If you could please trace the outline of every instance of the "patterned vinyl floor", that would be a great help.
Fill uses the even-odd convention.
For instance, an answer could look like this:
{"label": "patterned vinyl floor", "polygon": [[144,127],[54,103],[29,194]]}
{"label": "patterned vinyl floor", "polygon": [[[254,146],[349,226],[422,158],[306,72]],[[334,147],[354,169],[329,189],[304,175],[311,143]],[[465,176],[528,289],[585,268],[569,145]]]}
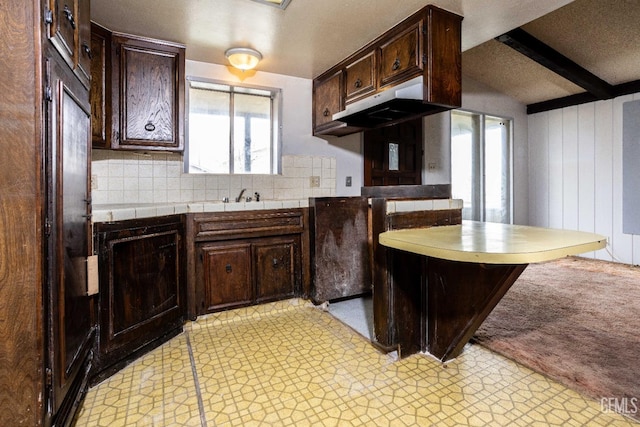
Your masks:
{"label": "patterned vinyl floor", "polygon": [[588,399],[526,368],[476,345],[468,345],[461,356],[445,365],[421,353],[401,360],[378,352],[368,341],[328,313],[296,299],[204,316],[186,324],[184,332],[89,390],[77,420],[78,426],[406,426],[637,426],[631,419],[601,409],[599,402]]}

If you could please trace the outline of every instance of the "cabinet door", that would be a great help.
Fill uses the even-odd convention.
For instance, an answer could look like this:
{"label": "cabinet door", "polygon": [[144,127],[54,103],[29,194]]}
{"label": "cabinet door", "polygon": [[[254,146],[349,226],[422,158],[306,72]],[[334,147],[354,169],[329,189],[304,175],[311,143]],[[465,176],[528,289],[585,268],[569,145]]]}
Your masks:
{"label": "cabinet door", "polygon": [[372,52],[346,67],[345,75],[346,97],[346,105],[375,91],[376,85],[376,75],[375,71],[376,67],[375,55],[375,51]]}
{"label": "cabinet door", "polygon": [[201,303],[201,314],[222,309],[242,306],[251,304],[254,298],[251,269],[251,246],[248,242],[239,244],[210,244],[202,245],[200,249],[200,268],[199,275],[202,279],[204,294]]}
{"label": "cabinet door", "polygon": [[90,9],[90,0],[77,0],[77,9],[78,13],[77,32],[77,73],[83,84],[88,87],[91,77],[91,70],[92,52],[91,47],[92,41],[91,36]]}
{"label": "cabinet door", "polygon": [[114,36],[115,58],[114,70],[118,68],[119,100],[119,130],[113,141],[112,148],[178,151],[183,150],[184,80],[184,48],[127,37]]}
{"label": "cabinet door", "polygon": [[297,267],[297,252],[299,238],[292,237],[283,239],[277,238],[254,244],[254,250],[256,286],[256,296],[257,302],[286,298],[291,297],[295,295],[296,279],[296,274],[299,270]]}
{"label": "cabinet door", "polygon": [[91,78],[90,95],[92,119],[92,144],[94,148],[108,148],[111,137],[111,121],[110,119],[111,111],[107,109],[110,104],[107,98],[111,91],[110,51],[110,33],[105,29],[92,23],[91,28]]}
{"label": "cabinet door", "polygon": [[89,224],[91,208],[89,200],[88,179],[90,160],[90,122],[88,94],[62,60],[46,59],[46,74],[50,74],[51,98],[46,110],[49,132],[46,147],[47,202],[48,216],[51,226],[47,249],[48,275],[48,325],[50,339],[47,345],[49,352],[48,368],[51,376],[47,407],[51,413],[61,417],[60,412],[69,411],[63,405],[86,373],[83,369],[92,346],[94,331],[94,317],[92,300],[87,294],[86,260],[90,250]]}
{"label": "cabinet door", "polygon": [[423,21],[421,20],[398,34],[380,47],[380,88],[387,86],[397,84],[421,74],[424,66],[423,64],[422,45]]}
{"label": "cabinet door", "polygon": [[100,303],[101,317],[100,370],[127,357],[135,351],[150,344],[169,333],[181,328],[185,304],[184,297],[184,267],[183,242],[184,226],[180,217],[169,217],[98,224],[98,234],[100,249]]}
{"label": "cabinet door", "polygon": [[77,58],[75,45],[76,39],[76,31],[80,21],[77,20],[78,12],[78,0],[50,0],[51,21],[49,36],[53,44],[65,61],[72,69],[75,68]]}
{"label": "cabinet door", "polygon": [[342,70],[324,80],[314,82],[314,131],[318,132],[341,123],[332,121],[332,116],[343,109],[342,88]]}

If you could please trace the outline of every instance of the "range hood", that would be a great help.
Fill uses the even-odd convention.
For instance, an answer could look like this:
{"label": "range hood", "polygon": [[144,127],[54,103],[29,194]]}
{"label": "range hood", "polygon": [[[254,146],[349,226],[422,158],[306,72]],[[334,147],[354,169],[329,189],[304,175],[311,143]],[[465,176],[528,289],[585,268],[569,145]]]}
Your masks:
{"label": "range hood", "polygon": [[423,76],[419,76],[376,94],[350,104],[344,110],[333,115],[332,120],[343,122],[350,126],[365,128],[375,128],[390,125],[429,114],[433,114],[451,109],[451,107],[429,103],[425,101],[425,93],[426,89],[424,85]]}

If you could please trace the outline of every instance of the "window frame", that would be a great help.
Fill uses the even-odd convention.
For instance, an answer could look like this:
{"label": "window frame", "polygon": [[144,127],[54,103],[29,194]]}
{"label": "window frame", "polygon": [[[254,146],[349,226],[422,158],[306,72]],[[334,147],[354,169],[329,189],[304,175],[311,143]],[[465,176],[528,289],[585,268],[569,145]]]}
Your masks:
{"label": "window frame", "polygon": [[[186,76],[185,104],[185,142],[183,172],[195,176],[208,174],[213,175],[276,175],[281,174],[282,168],[282,98],[282,89],[279,88],[233,82],[196,76]],[[271,115],[270,132],[271,136],[270,151],[270,169],[268,173],[234,172],[234,113],[232,108],[229,113],[229,124],[230,128],[228,145],[229,151],[229,170],[225,172],[199,172],[191,171],[189,127],[190,111],[190,98],[191,82],[224,86],[228,87],[231,95],[230,106],[234,104],[233,94],[247,94],[251,95],[250,90],[256,90],[270,92],[271,104]]]}
{"label": "window frame", "polygon": [[[450,111],[453,114],[458,113],[473,117],[473,120],[477,120],[477,127],[472,134],[473,151],[472,162],[472,178],[474,178],[472,184],[472,207],[471,216],[474,220],[486,222],[486,209],[487,209],[485,185],[486,185],[486,161],[485,157],[486,147],[486,123],[487,119],[498,119],[508,122],[506,149],[505,167],[507,168],[508,186],[506,192],[509,199],[506,208],[508,209],[507,216],[507,223],[512,224],[514,216],[513,208],[514,206],[514,162],[513,158],[514,154],[514,118],[497,114],[480,112],[472,110],[462,109],[455,109]],[[453,138],[453,117],[451,117],[451,123],[450,150],[452,150]],[[452,176],[451,181],[453,184],[453,154],[451,151],[451,163],[450,168]]]}

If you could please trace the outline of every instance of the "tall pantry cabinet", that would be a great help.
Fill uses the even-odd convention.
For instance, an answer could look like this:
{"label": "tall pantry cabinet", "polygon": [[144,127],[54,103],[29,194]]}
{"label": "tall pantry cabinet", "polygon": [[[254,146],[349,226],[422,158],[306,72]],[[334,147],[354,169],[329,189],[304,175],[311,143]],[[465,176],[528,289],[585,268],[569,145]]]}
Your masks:
{"label": "tall pantry cabinet", "polygon": [[85,390],[95,336],[95,299],[87,293],[86,258],[91,253],[90,224],[91,207],[88,186],[91,136],[89,94],[90,41],[89,0],[8,0],[3,3],[3,19],[0,25],[0,55],[6,59],[0,78],[0,253],[0,425],[69,425]]}

